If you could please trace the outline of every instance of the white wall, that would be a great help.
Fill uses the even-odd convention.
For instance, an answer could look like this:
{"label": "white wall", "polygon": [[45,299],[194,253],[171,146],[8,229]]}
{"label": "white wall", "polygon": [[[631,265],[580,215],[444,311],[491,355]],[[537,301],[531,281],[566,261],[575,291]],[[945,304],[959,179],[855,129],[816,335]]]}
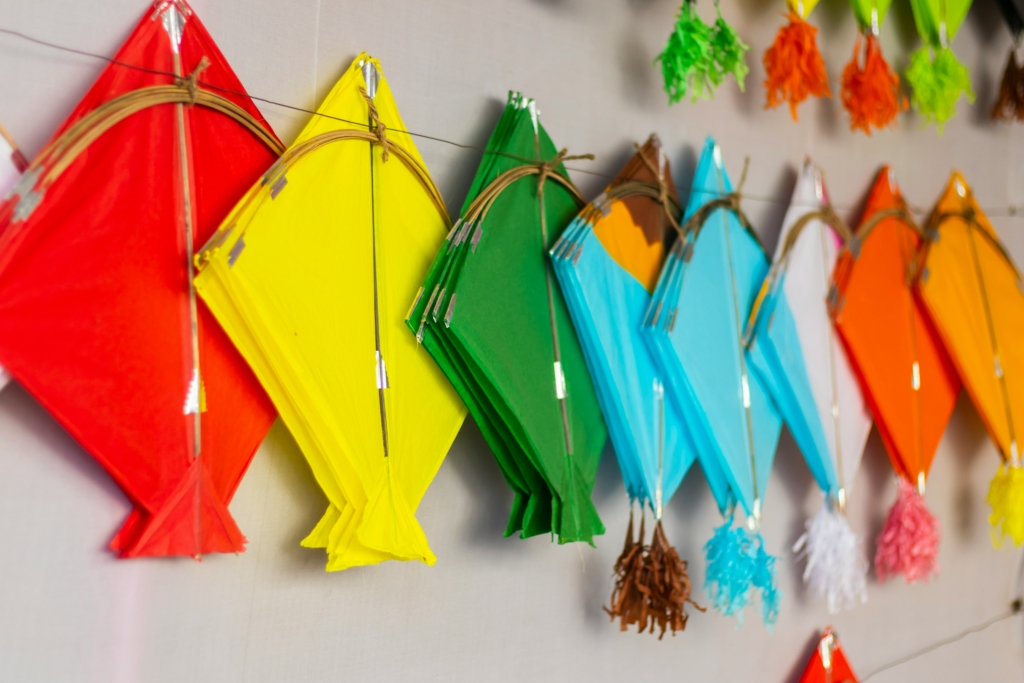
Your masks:
{"label": "white wall", "polygon": [[[104,548],[130,507],[106,474],[19,386],[0,395],[0,679],[7,681],[334,681],[345,680],[558,681],[593,680],[796,681],[819,627],[834,623],[855,666],[862,673],[1006,609],[1019,554],[990,546],[985,491],[999,460],[969,402],[961,399],[935,462],[927,499],[942,522],[941,576],[927,585],[869,584],[869,604],[833,618],[804,594],[790,548],[821,499],[789,436],[784,436],[767,499],[764,535],[781,560],[782,612],[774,633],[766,633],[753,610],[743,628],[716,614],[694,614],[686,633],[663,640],[617,632],[602,611],[627,517],[627,503],[611,453],[606,453],[594,498],[609,530],[596,549],[500,538],[511,498],[476,427],[467,423],[418,512],[439,560],[434,568],[397,563],[327,575],[322,553],[297,546],[326,505],[293,441],[280,424],[275,425],[230,508],[251,543],[246,554],[190,560],[116,561]],[[195,8],[252,94],[312,108],[362,48],[379,57],[410,129],[474,144],[484,143],[510,87],[536,98],[555,144],[598,155],[593,169],[610,174],[628,157],[631,142],[658,130],[672,155],[681,185],[688,182],[703,135],[715,134],[736,173],[745,154],[752,157],[747,210],[771,247],[800,161],[809,153],[827,170],[832,197],[843,208],[858,205],[881,161],[892,162],[909,200],[924,207],[934,201],[953,165],[963,169],[985,207],[1024,203],[1024,126],[992,125],[987,118],[1010,39],[991,0],[979,0],[954,46],[972,72],[980,104],[962,109],[942,138],[905,115],[896,131],[853,136],[835,100],[806,104],[798,125],[784,111],[764,112],[760,57],[781,21],[782,0],[724,0],[723,11],[753,47],[746,95],[728,84],[715,102],[667,108],[652,61],[669,32],[678,0],[373,0],[195,0]],[[103,65],[0,35],[0,119],[32,154],[80,97]],[[146,7],[145,0],[0,0],[0,26],[102,54],[111,55]],[[878,677],[875,681],[1024,681],[1024,634],[1017,618]],[[669,507],[665,525],[700,586],[704,576],[699,550],[719,518],[699,472],[693,472]],[[878,436],[873,436],[850,505],[853,526],[872,542],[896,489]],[[478,153],[424,140],[419,146],[450,206],[459,206],[478,159]],[[845,0],[824,0],[813,16],[834,83],[852,48],[856,27]],[[899,0],[883,30],[884,48],[899,69],[916,41],[906,0]],[[296,134],[306,116],[264,105],[263,112],[286,142]],[[1024,262],[1024,220],[1002,217],[996,224],[1018,260]],[[576,174],[584,193],[598,192],[602,178]]]}

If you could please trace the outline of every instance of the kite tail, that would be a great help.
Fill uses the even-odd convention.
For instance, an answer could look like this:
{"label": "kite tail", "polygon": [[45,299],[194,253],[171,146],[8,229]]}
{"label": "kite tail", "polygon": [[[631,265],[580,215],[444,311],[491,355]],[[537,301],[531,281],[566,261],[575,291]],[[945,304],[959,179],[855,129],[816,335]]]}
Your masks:
{"label": "kite tail", "polygon": [[938,48],[933,59],[930,54],[930,48],[926,46],[915,52],[906,71],[906,79],[912,90],[912,104],[925,118],[927,122],[934,122],[941,134],[945,123],[956,114],[956,104],[962,93],[972,104],[975,98],[971,85],[969,71],[957,58],[950,48]]}
{"label": "kite tail", "polygon": [[927,508],[923,498],[911,484],[900,477],[898,498],[891,508],[878,539],[875,561],[875,570],[880,582],[902,573],[907,583],[914,583],[938,573],[937,559],[940,536],[938,521]]}
{"label": "kite tail", "polygon": [[850,127],[852,131],[860,130],[870,136],[872,127],[882,129],[894,122],[899,111],[907,109],[907,102],[900,93],[899,77],[885,60],[878,39],[871,33],[864,37],[865,44],[863,66],[859,62],[862,38],[858,37],[852,59],[843,70],[841,97],[843,105],[851,117]]}
{"label": "kite tail", "polygon": [[795,12],[789,11],[789,24],[780,29],[771,47],[765,52],[763,63],[766,73],[765,88],[767,92],[766,108],[775,108],[784,102],[788,103],[793,121],[798,120],[797,106],[810,96],[819,97],[832,97],[824,62],[816,43],[817,28],[809,24]]}
{"label": "kite tail", "polygon": [[608,607],[604,608],[613,623],[618,617],[621,631],[626,631],[630,625],[637,624],[639,633],[646,629],[648,619],[648,609],[646,595],[649,570],[647,554],[644,545],[644,518],[642,517],[638,538],[634,539],[634,527],[633,512],[631,507],[628,527],[623,549],[614,565],[615,582]]}
{"label": "kite tail", "polygon": [[370,494],[356,530],[356,536],[361,544],[372,550],[387,554],[398,560],[419,560],[431,567],[437,560],[430,549],[425,535],[397,482],[395,481],[391,458],[385,458],[384,470]]}
{"label": "kite tail", "polygon": [[826,601],[829,612],[834,614],[843,609],[852,609],[857,603],[867,601],[866,584],[867,562],[861,553],[860,540],[851,528],[845,516],[825,502],[812,520],[806,521],[806,530],[792,550],[807,558],[807,564],[803,573],[803,580],[813,595]]}
{"label": "kite tail", "polygon": [[308,548],[328,548],[331,531],[342,520],[343,516],[351,517],[353,511],[351,507],[346,504],[344,512],[331,502],[327,510],[310,534],[300,542],[300,546]]}
{"label": "kite tail", "polygon": [[1011,47],[1003,76],[1001,81],[997,100],[991,112],[991,119],[1008,121],[1019,120],[1024,120],[1024,69],[1017,62],[1015,48]]}
{"label": "kite tail", "polygon": [[303,547],[326,549],[328,556],[327,571],[338,571],[352,567],[376,564],[393,558],[388,555],[365,547],[360,544],[355,534],[359,521],[354,506],[344,503],[341,509],[331,502],[328,509],[312,532],[300,542]]}
{"label": "kite tail", "polygon": [[557,534],[559,544],[584,541],[594,547],[593,537],[603,535],[605,528],[590,497],[590,492],[574,463],[567,461],[566,475],[567,479],[567,489],[566,500],[562,501],[557,511],[558,523]]}
{"label": "kite tail", "polygon": [[1021,545],[1024,540],[1024,470],[1019,465],[1009,464],[1002,464],[991,482],[987,498],[992,510],[989,520],[992,527],[992,540],[995,547],[999,547],[1006,535],[1010,536],[1016,545]]}
{"label": "kite tail", "polygon": [[246,540],[218,495],[207,470],[203,468],[201,459],[195,459],[174,489],[156,510],[150,511],[135,510],[109,545],[122,559],[149,556],[190,556],[198,558],[202,555],[212,553],[239,553],[244,551]]}
{"label": "kite tail", "polygon": [[765,626],[770,630],[776,623],[779,613],[781,594],[778,584],[775,566],[776,558],[768,553],[765,549],[765,542],[759,530],[750,534],[751,545],[750,550],[753,560],[754,569],[751,582],[761,593],[762,619]]}
{"label": "kite tail", "polygon": [[686,603],[690,602],[697,610],[706,611],[691,599],[691,584],[687,571],[687,563],[681,560],[676,550],[668,542],[659,519],[656,525],[648,554],[653,590],[649,597],[655,619],[660,629],[659,640],[663,637],[667,629],[671,629],[672,634],[685,629],[689,616],[686,611]]}
{"label": "kite tail", "polygon": [[722,525],[716,528],[712,537],[704,546],[706,565],[705,589],[714,608],[726,616],[736,616],[742,625],[743,610],[749,601],[750,589],[755,569],[754,560],[749,551],[749,541],[745,529],[732,527],[733,520],[731,514]]}

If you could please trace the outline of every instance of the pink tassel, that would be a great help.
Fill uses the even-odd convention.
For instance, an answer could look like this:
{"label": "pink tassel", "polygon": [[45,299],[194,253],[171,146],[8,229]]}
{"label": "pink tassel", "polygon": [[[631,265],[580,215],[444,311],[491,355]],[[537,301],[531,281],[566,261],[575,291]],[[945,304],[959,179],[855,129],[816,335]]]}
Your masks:
{"label": "pink tassel", "polygon": [[923,498],[910,483],[900,477],[898,498],[891,508],[877,542],[875,570],[880,582],[902,573],[907,583],[914,583],[938,573],[937,555],[940,537],[938,521],[927,508]]}

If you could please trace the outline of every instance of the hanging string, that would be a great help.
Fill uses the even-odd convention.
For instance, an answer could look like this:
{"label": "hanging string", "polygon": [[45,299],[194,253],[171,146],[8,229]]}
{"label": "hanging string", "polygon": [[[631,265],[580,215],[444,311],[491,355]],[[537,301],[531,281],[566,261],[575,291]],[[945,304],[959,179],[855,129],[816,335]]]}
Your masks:
{"label": "hanging string", "polygon": [[1022,610],[1022,599],[1018,598],[1012,602],[1010,608],[1005,612],[964,630],[952,636],[940,640],[910,654],[893,661],[875,669],[859,679],[863,683],[883,672],[919,658],[936,650],[959,641],[970,635],[983,631],[996,624],[1020,614]]}
{"label": "hanging string", "polygon": [[[56,50],[103,61],[117,66],[151,74],[176,78],[174,73],[140,66],[95,53],[62,45],[34,37],[16,30],[0,27],[0,33],[21,39],[34,44]],[[254,101],[312,116],[316,116],[363,128],[370,128],[369,123],[350,120],[220,86],[197,79],[196,84],[208,89],[247,98]],[[532,164],[535,160],[496,150],[492,150],[431,135],[407,130],[391,129],[392,132],[450,145],[462,149],[476,151],[482,154],[493,154]],[[991,217],[1016,217],[1024,214],[1024,205],[1011,205],[1006,208],[985,208],[984,213]],[[743,196],[745,200],[784,206],[804,206],[772,197],[752,194],[745,192]],[[601,172],[573,167],[565,167],[570,171],[594,176],[614,181],[615,176]],[[908,210],[919,215],[927,215],[931,213],[929,209],[908,205]],[[857,208],[852,206],[832,205],[842,211],[852,211]],[[808,203],[807,208],[814,207]]]}

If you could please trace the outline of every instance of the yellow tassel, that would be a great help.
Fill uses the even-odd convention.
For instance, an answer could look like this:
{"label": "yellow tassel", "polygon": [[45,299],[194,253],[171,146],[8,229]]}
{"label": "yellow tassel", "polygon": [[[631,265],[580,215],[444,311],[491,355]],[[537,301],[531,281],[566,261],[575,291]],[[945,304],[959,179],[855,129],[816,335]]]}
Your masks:
{"label": "yellow tassel", "polygon": [[1018,546],[1024,543],[1024,470],[1019,466],[1002,464],[992,480],[987,497],[992,510],[989,520],[992,527],[992,537],[993,545],[998,548],[1005,536],[1009,535]]}

